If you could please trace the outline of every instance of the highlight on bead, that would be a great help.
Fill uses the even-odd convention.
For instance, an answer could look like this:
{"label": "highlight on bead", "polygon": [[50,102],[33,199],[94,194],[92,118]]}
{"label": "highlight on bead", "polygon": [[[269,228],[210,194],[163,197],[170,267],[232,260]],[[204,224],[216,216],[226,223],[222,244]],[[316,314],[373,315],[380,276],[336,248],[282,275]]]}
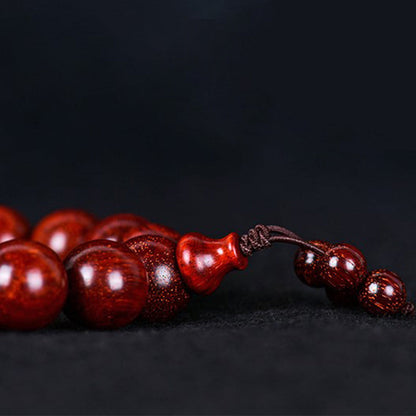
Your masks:
{"label": "highlight on bead", "polygon": [[97,219],[91,214],[85,211],[77,209],[63,209],[51,213],[40,220],[34,228],[32,232],[32,240],[45,244],[57,253],[61,259],[65,259],[71,250],[87,240],[87,235],[97,223]]}

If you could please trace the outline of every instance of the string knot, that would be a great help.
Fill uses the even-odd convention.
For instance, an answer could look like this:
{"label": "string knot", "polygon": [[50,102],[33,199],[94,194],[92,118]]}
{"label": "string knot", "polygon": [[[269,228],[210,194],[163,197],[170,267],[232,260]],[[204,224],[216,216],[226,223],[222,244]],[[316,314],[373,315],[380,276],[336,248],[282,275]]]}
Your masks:
{"label": "string knot", "polygon": [[264,225],[259,224],[252,228],[245,234],[241,237],[240,242],[240,246],[242,253],[246,256],[251,256],[255,252],[263,249],[272,245],[272,242],[270,241],[271,233],[268,227]]}

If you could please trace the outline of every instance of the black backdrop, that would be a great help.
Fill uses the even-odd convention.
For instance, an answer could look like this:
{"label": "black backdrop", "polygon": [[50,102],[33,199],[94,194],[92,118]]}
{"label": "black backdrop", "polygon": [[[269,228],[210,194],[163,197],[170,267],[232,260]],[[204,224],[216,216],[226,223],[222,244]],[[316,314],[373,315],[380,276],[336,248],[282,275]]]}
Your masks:
{"label": "black backdrop", "polygon": [[[5,1],[0,2],[0,202],[18,208],[34,222],[51,210],[66,207],[82,207],[100,216],[130,211],[185,231],[199,231],[216,238],[232,231],[242,233],[257,222],[282,224],[307,237],[352,242],[365,252],[371,267],[386,267],[398,272],[406,282],[410,295],[416,298],[414,242],[415,182],[416,177],[414,27],[413,13],[400,6],[349,2],[311,3],[263,1]],[[373,318],[361,311],[333,309],[321,291],[309,289],[296,280],[292,267],[293,248],[281,246],[256,255],[247,271],[232,274],[212,297],[194,298],[188,310],[167,325],[134,325],[116,332],[94,332],[75,327],[63,318],[51,328],[34,333],[0,333],[0,413],[416,413],[414,394],[416,365],[416,325],[413,319]]]}

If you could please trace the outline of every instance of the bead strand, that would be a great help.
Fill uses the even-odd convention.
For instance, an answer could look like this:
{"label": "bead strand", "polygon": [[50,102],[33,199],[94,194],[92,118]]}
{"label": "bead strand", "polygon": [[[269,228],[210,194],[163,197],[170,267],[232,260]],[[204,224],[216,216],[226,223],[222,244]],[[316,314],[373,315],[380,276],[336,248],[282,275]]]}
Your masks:
{"label": "bead strand", "polygon": [[407,301],[405,285],[396,273],[383,269],[367,272],[366,260],[360,250],[347,243],[335,245],[325,242],[310,241],[310,243],[325,249],[325,255],[318,255],[310,250],[299,249],[295,256],[295,271],[300,280],[311,287],[325,287],[327,296],[335,305],[348,306],[358,304],[370,313],[378,315],[393,314],[411,315],[414,311],[414,305]]}
{"label": "bead strand", "polygon": [[62,310],[73,321],[92,328],[112,329],[127,325],[137,319],[158,323],[174,318],[188,303],[192,293],[208,295],[215,291],[231,270],[245,270],[251,255],[276,243],[288,243],[299,247],[294,263],[296,275],[308,286],[325,288],[328,298],[336,305],[359,305],[374,315],[410,315],[414,313],[414,305],[407,300],[405,285],[397,275],[387,270],[381,269],[368,272],[365,257],[357,248],[347,243],[335,244],[318,240],[306,241],[291,231],[276,225],[258,225],[242,236],[232,233],[220,239],[212,239],[197,233],[189,233],[182,236],[173,229],[133,214],[116,214],[99,221],[92,215],[82,210],[70,209],[55,211],[39,221],[31,233],[29,223],[17,212],[7,207],[0,206],[0,328],[7,329],[29,330],[41,328],[51,323]]}

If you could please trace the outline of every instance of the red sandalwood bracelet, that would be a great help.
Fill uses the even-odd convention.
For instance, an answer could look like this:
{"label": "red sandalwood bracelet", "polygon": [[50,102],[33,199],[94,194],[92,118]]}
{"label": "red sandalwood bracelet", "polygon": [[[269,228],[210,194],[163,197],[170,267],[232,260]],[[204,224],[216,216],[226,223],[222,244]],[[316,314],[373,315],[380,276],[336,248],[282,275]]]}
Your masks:
{"label": "red sandalwood bracelet", "polygon": [[98,221],[90,214],[81,210],[68,209],[54,212],[40,221],[30,234],[29,223],[20,214],[8,207],[0,206],[0,328],[26,330],[41,328],[51,323],[63,309],[69,318],[83,325],[95,328],[118,328],[130,323],[138,317],[153,322],[171,319],[188,304],[191,292],[208,295],[215,291],[227,273],[235,269],[246,269],[250,255],[275,243],[288,243],[299,247],[295,257],[295,272],[302,282],[313,287],[324,287],[329,298],[336,305],[359,305],[371,313],[379,315],[410,315],[414,313],[414,305],[407,300],[405,285],[395,273],[382,269],[368,272],[365,258],[357,248],[347,243],[335,244],[317,240],[307,241],[285,228],[272,225],[258,225],[242,236],[232,233],[221,239],[212,239],[196,233],[189,233],[182,236],[174,230],[132,214],[120,214]]}

